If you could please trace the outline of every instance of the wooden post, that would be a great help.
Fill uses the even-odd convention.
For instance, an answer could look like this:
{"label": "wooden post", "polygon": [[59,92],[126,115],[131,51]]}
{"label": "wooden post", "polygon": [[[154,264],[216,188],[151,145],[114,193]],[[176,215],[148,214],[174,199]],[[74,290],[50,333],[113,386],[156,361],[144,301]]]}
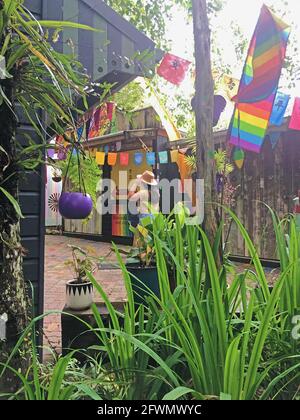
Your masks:
{"label": "wooden post", "polygon": [[209,157],[209,150],[214,150],[213,137],[213,100],[214,88],[212,76],[210,50],[211,52],[210,33],[207,11],[207,4],[206,0],[192,0],[195,50],[196,75],[195,82],[195,107],[196,129],[196,147],[197,179],[204,179],[205,210],[204,221],[204,229],[212,246],[217,228],[217,208],[211,204],[216,202],[215,179],[215,172],[213,162]]}

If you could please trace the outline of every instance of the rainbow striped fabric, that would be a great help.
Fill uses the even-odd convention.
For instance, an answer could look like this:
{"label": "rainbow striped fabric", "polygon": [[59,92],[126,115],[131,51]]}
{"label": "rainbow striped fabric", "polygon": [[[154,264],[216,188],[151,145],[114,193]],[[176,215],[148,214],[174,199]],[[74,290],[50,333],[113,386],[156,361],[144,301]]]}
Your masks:
{"label": "rainbow striped fabric", "polygon": [[259,153],[262,146],[272,110],[285,55],[290,29],[287,25],[274,15],[267,6],[263,5],[261,11],[250,45],[239,88],[237,95],[231,99],[236,103],[232,119],[229,130],[229,139],[230,143],[244,149]]}

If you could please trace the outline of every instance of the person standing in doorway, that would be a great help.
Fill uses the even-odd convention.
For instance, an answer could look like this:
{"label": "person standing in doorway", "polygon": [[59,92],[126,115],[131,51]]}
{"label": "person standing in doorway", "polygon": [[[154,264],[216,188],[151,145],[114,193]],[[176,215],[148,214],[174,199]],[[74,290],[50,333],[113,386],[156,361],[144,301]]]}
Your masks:
{"label": "person standing in doorway", "polygon": [[159,213],[159,207],[160,195],[158,187],[158,183],[153,173],[147,170],[142,175],[138,175],[136,181],[129,190],[128,197],[130,203],[130,207],[135,208],[138,215],[138,220],[141,224],[141,220],[146,217],[150,217],[153,218],[154,214]]}

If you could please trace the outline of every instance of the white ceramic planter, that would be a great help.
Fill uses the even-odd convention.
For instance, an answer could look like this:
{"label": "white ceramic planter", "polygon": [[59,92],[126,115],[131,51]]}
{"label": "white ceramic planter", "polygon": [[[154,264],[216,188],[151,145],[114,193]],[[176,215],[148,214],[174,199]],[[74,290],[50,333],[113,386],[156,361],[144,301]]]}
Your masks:
{"label": "white ceramic planter", "polygon": [[75,280],[69,280],[66,285],[66,304],[70,309],[77,310],[84,310],[90,308],[93,301],[93,286],[91,282],[80,283]]}

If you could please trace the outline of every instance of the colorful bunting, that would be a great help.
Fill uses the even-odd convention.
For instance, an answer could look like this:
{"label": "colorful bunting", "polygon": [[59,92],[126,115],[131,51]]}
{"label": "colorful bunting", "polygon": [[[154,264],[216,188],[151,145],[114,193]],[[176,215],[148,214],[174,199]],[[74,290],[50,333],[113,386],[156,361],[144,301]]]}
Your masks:
{"label": "colorful bunting", "polygon": [[286,47],[290,30],[289,26],[275,16],[267,6],[263,5],[261,11],[250,46],[242,78],[237,95],[232,99],[238,103],[252,103],[267,99],[271,95],[277,90],[279,80],[285,56]]}
{"label": "colorful bunting", "polygon": [[159,75],[171,83],[178,85],[183,81],[188,70],[189,66],[191,62],[181,58],[169,53],[166,53],[157,69],[157,74]]}
{"label": "colorful bunting", "polygon": [[89,131],[88,135],[88,139],[90,139],[103,135],[106,131],[108,127],[110,124],[110,120],[108,119],[107,110],[107,104],[104,104],[98,108],[94,109],[94,111],[90,121]]}
{"label": "colorful bunting", "polygon": [[276,92],[285,54],[289,32],[289,28],[280,20],[265,6],[262,6],[261,12],[250,46],[238,92],[238,93],[233,99],[236,103],[234,112],[229,131],[230,143],[244,149],[259,153],[263,143],[272,110]]}
{"label": "colorful bunting", "polygon": [[278,91],[275,98],[272,111],[270,118],[270,124],[274,125],[279,126],[283,123],[285,111],[286,111],[290,99],[290,95],[285,94]]}
{"label": "colorful bunting", "polygon": [[120,165],[123,166],[127,166],[129,162],[129,153],[127,152],[121,152],[120,155]]}
{"label": "colorful bunting", "polygon": [[231,99],[237,94],[240,81],[239,80],[228,75],[224,75],[222,81],[221,80],[222,87],[224,90],[229,100],[233,100]]}
{"label": "colorful bunting", "polygon": [[109,152],[111,153],[108,153],[108,165],[113,166],[116,164],[117,158],[117,153],[113,152]]}
{"label": "colorful bunting", "polygon": [[166,151],[160,151],[159,154],[159,160],[160,164],[167,164],[168,162],[168,152]]}
{"label": "colorful bunting", "polygon": [[177,150],[173,150],[170,152],[171,162],[173,163],[177,163],[179,151]]}
{"label": "colorful bunting", "polygon": [[156,161],[155,152],[147,152],[146,154],[146,158],[147,164],[151,166],[155,165]]}
{"label": "colorful bunting", "polygon": [[274,132],[270,132],[269,135],[270,142],[272,146],[272,148],[273,150],[276,146],[280,137],[281,133],[280,131],[272,131]]}
{"label": "colorful bunting", "polygon": [[296,97],[294,103],[293,109],[289,125],[289,128],[295,130],[300,130],[300,98],[298,97]]}
{"label": "colorful bunting", "polygon": [[105,152],[96,152],[96,162],[97,164],[102,166],[103,164],[104,166],[105,160]]}
{"label": "colorful bunting", "polygon": [[233,153],[233,160],[238,169],[242,169],[242,168],[244,164],[245,154],[244,150],[241,149],[237,147],[235,147]]}
{"label": "colorful bunting", "polygon": [[140,165],[142,164],[144,155],[143,152],[136,152],[134,155],[134,161],[136,165]]}

